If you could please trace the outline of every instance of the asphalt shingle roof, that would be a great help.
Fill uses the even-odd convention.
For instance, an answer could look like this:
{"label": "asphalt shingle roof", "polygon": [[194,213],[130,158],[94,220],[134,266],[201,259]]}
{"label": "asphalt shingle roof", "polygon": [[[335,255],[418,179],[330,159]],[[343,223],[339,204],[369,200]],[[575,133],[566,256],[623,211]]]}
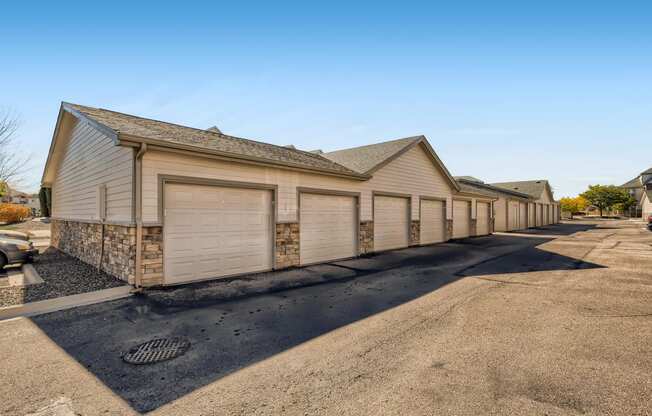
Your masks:
{"label": "asphalt shingle roof", "polygon": [[226,135],[213,129],[203,130],[117,112],[109,110],[65,103],[64,105],[80,113],[84,116],[118,133],[145,139],[158,141],[163,144],[191,146],[201,150],[213,151],[230,156],[269,162],[278,165],[285,165],[357,177],[362,177],[359,173],[330,159],[318,154],[237,137]]}
{"label": "asphalt shingle roof", "polygon": [[621,187],[626,188],[638,188],[642,186],[640,179],[640,175],[634,178],[622,185],[621,186]]}
{"label": "asphalt shingle roof", "polygon": [[455,179],[458,180],[465,180],[478,183],[484,183],[483,181],[475,177],[471,176],[455,176]]}
{"label": "asphalt shingle roof", "polygon": [[462,192],[469,192],[480,193],[488,196],[497,197],[505,194],[522,198],[529,198],[530,195],[520,192],[497,187],[492,185],[483,183],[476,178],[470,180],[465,177],[456,177],[457,181],[460,186]]}
{"label": "asphalt shingle roof", "polygon": [[498,198],[498,193],[485,188],[480,187],[475,185],[468,182],[458,180],[458,184],[460,188],[460,192],[465,193],[469,193],[478,194],[486,196],[493,198]]}
{"label": "asphalt shingle roof", "polygon": [[533,180],[529,181],[523,181],[509,182],[495,183],[489,184],[501,188],[520,192],[531,196],[536,199],[540,198],[544,191],[548,180]]}
{"label": "asphalt shingle roof", "polygon": [[364,174],[368,174],[388,159],[395,155],[402,150],[423,138],[423,136],[414,136],[390,141],[324,153],[323,156],[354,171]]}

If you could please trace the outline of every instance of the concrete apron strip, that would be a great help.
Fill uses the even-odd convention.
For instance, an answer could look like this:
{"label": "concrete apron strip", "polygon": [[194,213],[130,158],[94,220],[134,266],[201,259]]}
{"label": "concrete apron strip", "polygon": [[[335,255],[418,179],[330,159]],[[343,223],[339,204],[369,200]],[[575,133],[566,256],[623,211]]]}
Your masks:
{"label": "concrete apron strip", "polygon": [[18,305],[0,308],[0,321],[23,316],[24,317],[33,316],[71,308],[124,298],[132,295],[132,286],[126,285],[113,288],[73,295],[39,301]]}

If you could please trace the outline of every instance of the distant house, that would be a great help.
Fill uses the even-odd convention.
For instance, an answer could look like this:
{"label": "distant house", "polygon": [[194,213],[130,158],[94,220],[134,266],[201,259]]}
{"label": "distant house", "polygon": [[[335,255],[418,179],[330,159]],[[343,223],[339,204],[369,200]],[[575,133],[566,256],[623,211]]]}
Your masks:
{"label": "distant house", "polygon": [[636,198],[637,204],[624,214],[633,217],[641,217],[646,218],[652,214],[652,167],[640,173],[638,176],[620,186],[626,189],[632,197]]}
{"label": "distant house", "polygon": [[32,216],[36,216],[40,215],[40,205],[39,198],[38,194],[31,194],[15,190],[14,188],[8,187],[7,192],[0,198],[0,202],[5,203],[17,204],[24,205],[28,206],[31,210]]}

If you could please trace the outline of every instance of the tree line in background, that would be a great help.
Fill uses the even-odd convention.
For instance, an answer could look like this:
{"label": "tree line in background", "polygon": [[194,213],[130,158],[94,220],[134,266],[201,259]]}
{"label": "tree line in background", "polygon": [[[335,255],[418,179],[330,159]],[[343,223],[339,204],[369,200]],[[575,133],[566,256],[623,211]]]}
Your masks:
{"label": "tree line in background", "polygon": [[3,196],[8,190],[10,184],[15,186],[20,180],[22,174],[24,174],[28,159],[26,156],[19,154],[15,141],[20,122],[18,117],[8,110],[4,110],[0,109],[0,196]]}
{"label": "tree line in background", "polygon": [[[19,149],[16,140],[18,130],[20,125],[20,121],[19,117],[9,110],[0,108],[0,197],[4,196],[11,188],[19,185],[27,168],[27,164],[29,160],[29,156],[25,154],[24,149]],[[29,210],[25,207],[17,207],[10,204],[6,204],[0,207],[0,221],[11,222],[23,220],[26,216]],[[41,203],[41,216],[50,216],[51,195],[49,189],[41,189],[39,195],[39,199]]]}
{"label": "tree line in background", "polygon": [[599,210],[600,216],[603,216],[604,211],[610,211],[614,210],[623,212],[638,202],[623,188],[612,185],[590,185],[588,189],[577,197],[571,198],[569,197],[561,198],[560,203],[562,211],[571,213],[571,216],[576,213],[584,212],[589,206],[593,206]]}

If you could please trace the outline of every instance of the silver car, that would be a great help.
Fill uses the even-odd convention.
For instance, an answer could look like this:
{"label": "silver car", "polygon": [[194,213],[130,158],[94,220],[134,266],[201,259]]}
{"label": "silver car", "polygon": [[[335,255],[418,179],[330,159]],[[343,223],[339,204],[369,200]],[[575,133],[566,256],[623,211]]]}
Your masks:
{"label": "silver car", "polygon": [[10,238],[6,236],[0,236],[0,271],[7,265],[31,262],[38,251],[34,247],[32,242],[20,239]]}

